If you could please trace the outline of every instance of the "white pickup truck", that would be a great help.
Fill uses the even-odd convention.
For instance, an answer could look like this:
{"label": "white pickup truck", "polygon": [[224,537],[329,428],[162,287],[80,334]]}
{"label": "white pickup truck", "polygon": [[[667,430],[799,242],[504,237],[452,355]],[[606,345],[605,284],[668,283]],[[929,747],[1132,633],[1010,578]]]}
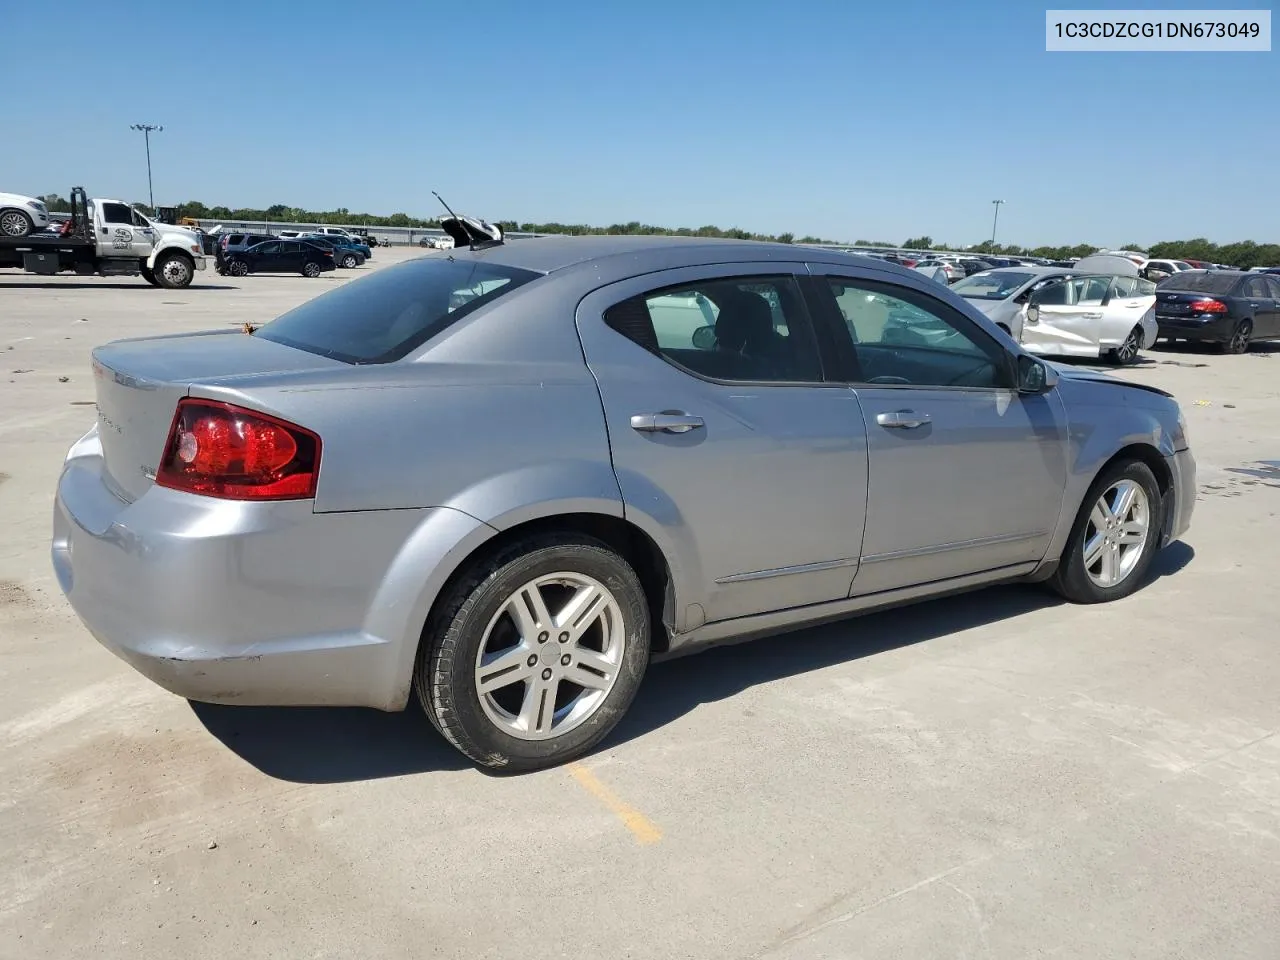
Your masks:
{"label": "white pickup truck", "polygon": [[200,237],[191,230],[154,221],[127,203],[108,199],[88,199],[82,187],[72,189],[70,217],[60,226],[18,237],[0,237],[0,267],[16,267],[35,274],[50,275],[68,271],[81,275],[118,276],[140,276],[156,287],[177,288],[189,286],[197,272],[207,269]]}

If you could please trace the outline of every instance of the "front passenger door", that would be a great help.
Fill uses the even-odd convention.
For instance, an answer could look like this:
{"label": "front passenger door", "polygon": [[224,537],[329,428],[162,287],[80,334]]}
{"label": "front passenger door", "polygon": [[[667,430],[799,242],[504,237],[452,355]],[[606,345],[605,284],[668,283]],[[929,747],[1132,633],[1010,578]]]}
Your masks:
{"label": "front passenger door", "polygon": [[[1013,388],[1013,358],[975,322],[930,293],[878,279],[829,273],[814,293],[828,305],[818,311],[830,319],[850,351],[845,375],[859,399],[868,437],[868,493],[864,540],[852,594],[859,595],[976,574],[1042,559],[1058,521],[1066,479],[1066,418],[1058,394],[1022,395]],[[835,268],[814,263],[814,273]]]}
{"label": "front passenger door", "polygon": [[1109,275],[1084,275],[1051,283],[1036,291],[1025,308],[1021,341],[1028,351],[1040,354],[1068,356],[1098,356],[1107,301],[1112,279]]}

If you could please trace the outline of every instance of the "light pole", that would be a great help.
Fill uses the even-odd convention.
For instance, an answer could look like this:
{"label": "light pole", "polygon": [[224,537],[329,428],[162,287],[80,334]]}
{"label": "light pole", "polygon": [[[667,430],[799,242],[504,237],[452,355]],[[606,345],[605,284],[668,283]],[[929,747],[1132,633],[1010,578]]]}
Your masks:
{"label": "light pole", "polygon": [[1006,202],[1000,199],[997,199],[992,201],[995,207],[995,211],[993,219],[993,227],[991,241],[993,248],[995,244],[996,232],[996,228],[998,221],[998,216],[1000,205]]}
{"label": "light pole", "polygon": [[143,132],[146,142],[147,167],[150,207],[153,215],[155,211],[154,198],[152,186],[152,180],[149,144],[149,136],[152,131],[158,132],[163,130],[163,125],[144,124],[132,124],[130,129]]}

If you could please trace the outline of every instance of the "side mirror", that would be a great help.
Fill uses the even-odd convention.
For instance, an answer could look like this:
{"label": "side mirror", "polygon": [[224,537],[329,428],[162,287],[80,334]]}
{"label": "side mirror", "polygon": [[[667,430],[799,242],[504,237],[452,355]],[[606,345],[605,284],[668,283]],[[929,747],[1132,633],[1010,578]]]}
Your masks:
{"label": "side mirror", "polygon": [[702,350],[711,350],[715,349],[716,343],[716,339],[714,327],[708,325],[697,328],[692,335],[692,343],[695,348]]}
{"label": "side mirror", "polygon": [[1058,374],[1044,362],[1027,354],[1019,354],[1016,359],[1017,367],[1017,388],[1019,393],[1031,395],[1043,394],[1058,384]]}

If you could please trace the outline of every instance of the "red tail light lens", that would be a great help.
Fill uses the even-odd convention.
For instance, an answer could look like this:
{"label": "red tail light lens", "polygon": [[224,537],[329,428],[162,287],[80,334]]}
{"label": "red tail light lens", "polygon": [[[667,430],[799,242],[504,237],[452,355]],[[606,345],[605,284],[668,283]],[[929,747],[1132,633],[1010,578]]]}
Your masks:
{"label": "red tail light lens", "polygon": [[322,446],[318,435],[288,422],[240,407],[215,401],[187,398],[179,403],[156,477],[157,486],[233,500],[274,500],[314,498]]}
{"label": "red tail light lens", "polygon": [[1228,313],[1228,307],[1220,301],[1211,299],[1205,299],[1192,302],[1189,309],[1193,312],[1223,314]]}

